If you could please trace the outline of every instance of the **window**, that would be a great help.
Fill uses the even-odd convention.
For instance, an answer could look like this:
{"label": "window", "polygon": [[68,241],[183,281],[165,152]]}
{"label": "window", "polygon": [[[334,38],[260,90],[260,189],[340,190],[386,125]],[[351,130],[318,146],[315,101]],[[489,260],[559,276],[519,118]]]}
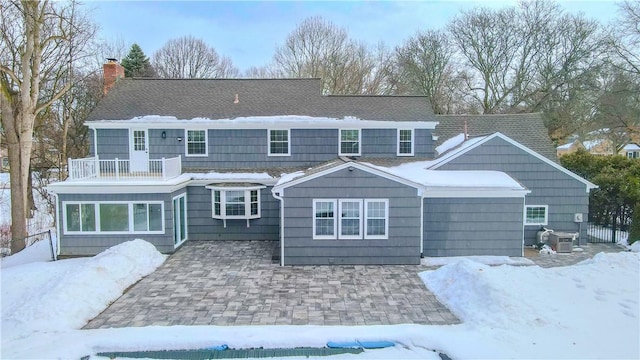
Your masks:
{"label": "window", "polygon": [[340,129],[339,155],[360,155],[360,130],[356,129]]}
{"label": "window", "polygon": [[164,215],[162,202],[150,202],[146,203],[132,202],[98,202],[94,203],[64,203],[64,215],[65,233],[100,233],[104,232],[115,233],[129,233],[133,232],[142,233],[164,233]]}
{"label": "window", "polygon": [[[388,239],[388,199],[313,199],[313,239]],[[336,216],[336,205],[339,207]]]}
{"label": "window", "polygon": [[527,205],[525,208],[525,225],[548,225],[548,205]]}
{"label": "window", "polygon": [[356,239],[361,238],[362,228],[361,216],[362,208],[362,200],[339,200],[340,212],[339,233],[341,239],[347,239],[351,238]]}
{"label": "window", "polygon": [[186,156],[208,156],[207,135],[207,130],[186,130]]}
{"label": "window", "polygon": [[285,156],[290,155],[290,141],[289,143],[290,131],[288,130],[269,130],[269,149],[268,156]]}
{"label": "window", "polygon": [[640,151],[627,151],[627,157],[630,159],[635,159],[640,158]]}
{"label": "window", "polygon": [[365,202],[365,214],[366,218],[365,223],[365,239],[386,239],[388,231],[388,200],[384,199],[367,199]]}
{"label": "window", "polygon": [[[212,217],[225,220],[224,225],[226,228],[226,219],[254,219],[260,217],[260,190],[265,186],[231,187],[222,184],[209,186],[205,187],[212,190]],[[247,226],[249,225],[247,220]]]}
{"label": "window", "polygon": [[133,133],[133,141],[134,151],[145,151],[146,149],[146,131],[142,130],[134,130]]}
{"label": "window", "polygon": [[412,129],[398,129],[397,137],[398,141],[397,154],[399,156],[414,156],[413,142],[414,144],[414,133]]}
{"label": "window", "polygon": [[314,218],[313,229],[314,239],[336,239],[336,200],[313,200],[313,206]]}

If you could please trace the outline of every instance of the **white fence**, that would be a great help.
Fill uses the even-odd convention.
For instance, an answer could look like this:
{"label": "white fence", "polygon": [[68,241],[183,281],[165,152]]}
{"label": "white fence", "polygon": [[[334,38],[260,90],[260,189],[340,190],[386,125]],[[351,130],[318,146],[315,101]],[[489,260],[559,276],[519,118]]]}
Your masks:
{"label": "white fence", "polygon": [[181,163],[181,156],[165,159],[166,158],[148,160],[147,169],[142,171],[132,170],[130,160],[117,159],[101,160],[97,156],[80,159],[68,159],[69,177],[70,180],[105,179],[113,179],[117,180],[122,179],[133,179],[148,180],[169,179],[180,175],[182,170]]}

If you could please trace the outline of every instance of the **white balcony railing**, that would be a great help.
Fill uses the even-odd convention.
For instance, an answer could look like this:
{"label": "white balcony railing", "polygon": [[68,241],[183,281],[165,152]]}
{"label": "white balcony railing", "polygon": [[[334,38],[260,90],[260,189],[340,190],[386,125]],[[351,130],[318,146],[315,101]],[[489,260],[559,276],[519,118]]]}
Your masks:
{"label": "white balcony railing", "polygon": [[166,180],[180,175],[182,170],[181,163],[181,156],[165,159],[166,158],[148,160],[147,164],[147,169],[140,171],[131,169],[131,165],[130,160],[117,159],[101,160],[97,156],[79,159],[68,159],[69,179],[74,180],[98,179],[105,180],[111,179],[116,180],[125,179],[129,180],[133,179],[146,180]]}

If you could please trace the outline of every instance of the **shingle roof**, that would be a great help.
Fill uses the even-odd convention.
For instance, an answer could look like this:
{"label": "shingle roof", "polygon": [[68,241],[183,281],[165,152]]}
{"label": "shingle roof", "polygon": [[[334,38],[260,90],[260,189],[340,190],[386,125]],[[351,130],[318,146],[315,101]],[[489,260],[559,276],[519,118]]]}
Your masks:
{"label": "shingle roof", "polygon": [[[346,116],[352,116],[367,120],[424,121],[433,121],[433,112],[426,97],[418,96],[322,96],[320,79],[121,79],[110,91],[89,116],[87,120],[124,120],[139,116],[150,115],[174,116],[179,119],[190,119],[201,117],[212,119],[232,119],[237,117],[293,115],[342,118]],[[239,102],[234,103],[237,93]]]}
{"label": "shingle roof", "polygon": [[553,161],[558,162],[556,150],[551,141],[541,113],[529,113],[525,114],[497,114],[475,115],[436,115],[435,118],[440,123],[433,132],[439,137],[435,145],[439,145],[448,139],[464,132],[464,125],[466,120],[467,126],[467,130],[470,137],[484,135],[489,135],[496,132],[500,132]]}

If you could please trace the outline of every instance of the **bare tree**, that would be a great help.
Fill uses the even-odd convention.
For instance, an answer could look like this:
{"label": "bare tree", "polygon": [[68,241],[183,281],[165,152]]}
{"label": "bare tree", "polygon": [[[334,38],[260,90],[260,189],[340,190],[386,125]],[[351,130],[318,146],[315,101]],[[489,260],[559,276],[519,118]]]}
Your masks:
{"label": "bare tree", "polygon": [[244,76],[246,78],[277,78],[280,74],[269,65],[264,66],[260,66],[258,67],[254,66],[250,67],[245,71]]}
{"label": "bare tree", "polygon": [[170,40],[161,48],[155,52],[152,58],[152,63],[159,77],[164,78],[230,78],[237,77],[239,73],[238,69],[234,66],[230,58],[219,56],[215,49],[206,44],[203,40],[195,38],[191,36],[186,36]]}
{"label": "bare tree", "polygon": [[446,84],[452,77],[451,59],[455,50],[446,32],[434,30],[430,30],[418,33],[407,40],[403,45],[396,48],[396,59],[401,80],[407,87],[403,92],[409,92],[429,97],[433,110],[439,114],[444,113],[447,101],[445,90]]}
{"label": "bare tree", "polygon": [[[33,134],[36,118],[54,102],[63,97],[73,84],[66,81],[71,59],[69,54],[83,49],[84,44],[71,42],[72,38],[83,38],[82,34],[90,30],[82,27],[77,3],[51,3],[47,1],[20,1],[12,0],[0,2],[2,16],[0,23],[0,107],[2,114],[2,123],[7,139],[9,159],[11,189],[12,235],[13,239],[23,239],[28,235],[26,223],[28,209],[27,205],[31,157],[33,146]],[[12,252],[16,252],[24,248],[24,242],[12,241]]]}
{"label": "bare tree", "polygon": [[375,58],[364,44],[359,43],[349,38],[345,29],[339,27],[319,17],[312,17],[303,21],[287,38],[284,44],[276,49],[273,62],[274,67],[282,77],[317,77],[321,79],[323,84],[323,92],[331,94],[360,94],[379,90],[376,86],[370,86],[371,74],[381,69]]}
{"label": "bare tree", "polygon": [[635,73],[636,77],[640,75],[640,2],[636,1],[627,0],[619,4],[619,11],[620,15],[616,22],[614,30],[614,48],[618,57],[621,61],[625,70]]}

